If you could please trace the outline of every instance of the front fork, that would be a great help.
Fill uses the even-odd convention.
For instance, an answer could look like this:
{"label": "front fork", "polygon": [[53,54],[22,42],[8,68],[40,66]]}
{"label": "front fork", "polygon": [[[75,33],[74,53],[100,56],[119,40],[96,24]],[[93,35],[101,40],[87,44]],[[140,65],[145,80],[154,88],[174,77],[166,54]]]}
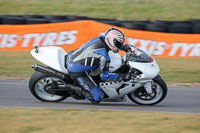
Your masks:
{"label": "front fork", "polygon": [[158,87],[156,85],[153,81],[161,79],[161,77],[162,76],[158,75],[152,79],[148,80],[140,81],[139,82],[144,85],[141,86],[144,86],[145,91],[146,89],[147,94],[149,94],[153,93],[153,89],[154,90]]}

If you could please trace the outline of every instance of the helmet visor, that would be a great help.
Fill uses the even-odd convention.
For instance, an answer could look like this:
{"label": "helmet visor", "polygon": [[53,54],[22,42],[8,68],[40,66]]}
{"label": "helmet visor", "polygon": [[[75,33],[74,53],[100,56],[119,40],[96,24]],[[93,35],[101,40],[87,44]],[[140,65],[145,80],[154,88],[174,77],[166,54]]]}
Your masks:
{"label": "helmet visor", "polygon": [[114,39],[113,41],[115,45],[118,49],[122,49],[121,48],[123,44],[124,43],[122,43],[115,38]]}

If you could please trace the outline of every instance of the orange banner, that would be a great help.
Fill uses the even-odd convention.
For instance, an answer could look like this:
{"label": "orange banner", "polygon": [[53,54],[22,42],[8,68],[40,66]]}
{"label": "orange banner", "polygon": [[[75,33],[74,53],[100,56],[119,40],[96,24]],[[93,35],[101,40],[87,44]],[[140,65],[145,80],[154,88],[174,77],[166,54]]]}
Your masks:
{"label": "orange banner", "polygon": [[[19,51],[29,51],[35,46],[59,46],[63,48],[68,52],[69,52],[79,47],[79,46],[100,35],[110,28],[116,26],[113,26],[93,21],[88,21],[85,20],[81,21],[77,21],[61,23],[42,24],[28,25],[0,25],[0,50]],[[137,46],[147,51],[155,57],[171,57],[196,58],[200,58],[200,34],[180,34],[164,33],[144,31],[134,30],[117,27],[125,33],[126,37],[126,43]]]}

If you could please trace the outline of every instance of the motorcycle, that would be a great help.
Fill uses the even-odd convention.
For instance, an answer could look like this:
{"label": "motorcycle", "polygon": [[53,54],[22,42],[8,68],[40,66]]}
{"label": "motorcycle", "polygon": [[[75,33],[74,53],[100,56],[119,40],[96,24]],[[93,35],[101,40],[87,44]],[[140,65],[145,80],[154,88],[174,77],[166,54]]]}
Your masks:
{"label": "motorcycle", "polygon": [[[135,46],[131,45],[131,50],[122,56],[121,57],[118,53],[114,53],[111,51],[108,53],[111,61],[109,67],[109,71],[115,73],[121,73],[123,74],[128,73],[131,75],[131,79],[127,81],[122,80],[118,81],[106,82],[101,80],[100,75],[91,75],[96,84],[99,85],[105,94],[103,101],[116,102],[124,102],[128,98],[133,102],[140,105],[154,105],[159,103],[166,97],[167,93],[167,86],[165,82],[159,74],[160,69],[155,59],[150,55],[146,52]],[[53,46],[49,47],[40,47],[40,48],[36,46],[30,53],[35,59],[44,64],[44,65],[35,64],[31,66],[35,71],[31,77],[29,81],[29,88],[33,96],[38,99],[45,102],[59,102],[71,97],[77,100],[85,100],[84,96],[76,93],[69,89],[66,85],[76,85],[74,81],[69,77],[66,65],[66,61],[67,55],[66,51],[62,48]],[[97,103],[99,102],[90,101],[93,103]]]}

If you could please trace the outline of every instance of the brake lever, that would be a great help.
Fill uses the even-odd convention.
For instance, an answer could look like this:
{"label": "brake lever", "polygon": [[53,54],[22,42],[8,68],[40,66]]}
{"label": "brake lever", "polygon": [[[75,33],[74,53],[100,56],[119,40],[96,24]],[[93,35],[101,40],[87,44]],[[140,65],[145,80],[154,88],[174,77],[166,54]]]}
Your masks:
{"label": "brake lever", "polygon": [[128,66],[129,62],[131,55],[131,50],[128,50],[126,57],[126,63]]}

